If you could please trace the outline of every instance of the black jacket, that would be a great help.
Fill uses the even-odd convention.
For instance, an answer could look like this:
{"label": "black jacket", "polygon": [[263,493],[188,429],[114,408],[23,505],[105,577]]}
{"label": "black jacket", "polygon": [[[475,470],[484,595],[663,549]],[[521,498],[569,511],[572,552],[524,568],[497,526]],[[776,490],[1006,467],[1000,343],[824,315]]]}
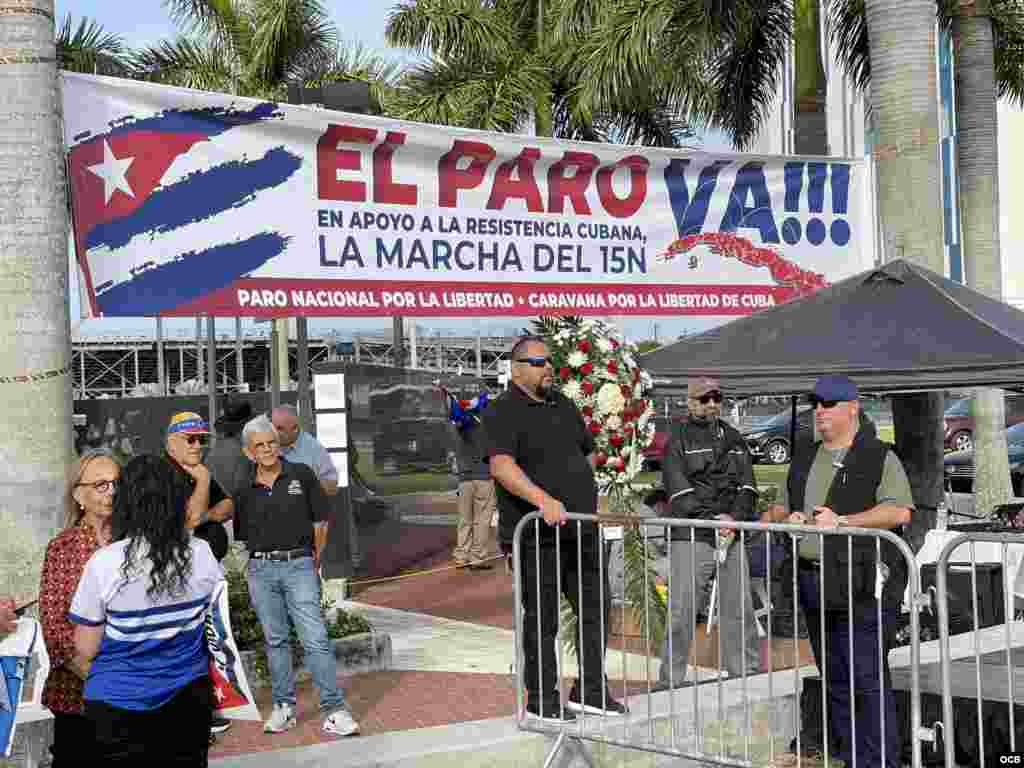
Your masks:
{"label": "black jacket", "polygon": [[[824,580],[825,608],[829,610],[846,610],[849,604],[848,595],[852,597],[855,613],[875,610],[875,597],[877,552],[880,548],[882,561],[888,573],[883,592],[883,604],[889,608],[898,606],[903,597],[907,582],[906,560],[896,546],[884,540],[879,548],[874,537],[832,535],[824,537],[821,572]],[[838,515],[858,514],[877,505],[877,492],[890,446],[878,439],[874,424],[867,423],[862,425],[836,473],[824,504]],[[795,452],[787,480],[787,490],[791,510],[804,510],[806,485],[820,442]],[[787,568],[782,576],[783,580],[791,578],[791,572]],[[894,532],[901,536],[903,532],[901,525]],[[848,546],[847,538],[852,538],[852,544]]]}
{"label": "black jacket", "polygon": [[[704,424],[691,419],[672,425],[663,461],[663,483],[670,500],[670,517],[689,519],[714,519],[724,513],[739,521],[753,521],[755,517],[755,501],[757,490],[748,447],[738,431],[720,419]],[[695,529],[694,540],[710,543],[714,541],[714,529]],[[678,540],[690,540],[690,529],[678,527],[673,529],[672,538]]]}

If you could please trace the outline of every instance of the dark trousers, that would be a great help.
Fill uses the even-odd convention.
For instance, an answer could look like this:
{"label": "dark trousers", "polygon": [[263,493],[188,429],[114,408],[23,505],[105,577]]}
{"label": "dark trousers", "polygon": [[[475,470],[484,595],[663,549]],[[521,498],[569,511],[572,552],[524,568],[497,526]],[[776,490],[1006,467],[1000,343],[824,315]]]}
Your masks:
{"label": "dark trousers", "polygon": [[[799,571],[799,599],[805,614],[809,640],[819,669],[825,677],[828,705],[829,742],[838,746],[838,753],[833,756],[853,765],[851,744],[855,744],[857,768],[883,768],[882,714],[884,710],[885,750],[885,768],[897,768],[900,764],[897,748],[896,705],[888,659],[895,632],[896,612],[883,608],[881,640],[883,650],[884,688],[880,681],[878,612],[874,605],[855,607],[851,625],[848,611],[825,610],[824,652],[822,646],[822,622],[819,570],[801,567]],[[851,667],[855,696],[851,697]],[[851,709],[854,719],[851,724]]]}
{"label": "dark trousers", "polygon": [[94,750],[93,746],[95,738],[92,724],[84,715],[53,711],[54,727],[54,738],[50,748],[52,757],[51,768],[63,768],[93,764]]}
{"label": "dark trousers", "polygon": [[86,701],[85,715],[95,732],[96,748],[96,764],[109,768],[113,766],[137,767],[144,764],[196,768],[205,768],[208,763],[209,736],[211,715],[210,688],[209,678],[204,675],[180,689],[170,701],[155,710],[138,711],[122,709],[100,701]]}
{"label": "dark trousers", "polygon": [[[542,544],[538,552],[532,542],[522,548],[521,576],[524,613],[523,644],[525,685],[531,696],[550,694],[558,689],[555,640],[559,616],[558,581],[577,618],[576,651],[586,678],[577,682],[581,695],[600,695],[604,673],[604,653],[608,628],[609,591],[607,581],[607,558],[600,569],[596,537],[583,540],[581,564],[578,556],[576,539],[563,537],[559,561],[555,546]],[[523,537],[525,545],[533,531],[526,531]],[[580,596],[580,578],[582,578],[582,600]],[[538,562],[540,591],[538,595]],[[602,589],[605,600],[601,602]]]}

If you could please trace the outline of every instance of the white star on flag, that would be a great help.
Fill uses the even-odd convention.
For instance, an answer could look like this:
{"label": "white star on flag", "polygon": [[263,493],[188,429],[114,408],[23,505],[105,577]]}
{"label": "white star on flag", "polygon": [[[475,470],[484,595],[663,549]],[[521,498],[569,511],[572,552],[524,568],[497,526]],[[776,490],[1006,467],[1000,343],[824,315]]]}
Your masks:
{"label": "white star on flag", "polygon": [[105,205],[109,203],[115,190],[119,189],[129,196],[134,198],[134,193],[126,178],[127,171],[134,161],[135,157],[116,158],[108,142],[104,140],[104,159],[102,163],[88,166],[88,170],[104,180]]}

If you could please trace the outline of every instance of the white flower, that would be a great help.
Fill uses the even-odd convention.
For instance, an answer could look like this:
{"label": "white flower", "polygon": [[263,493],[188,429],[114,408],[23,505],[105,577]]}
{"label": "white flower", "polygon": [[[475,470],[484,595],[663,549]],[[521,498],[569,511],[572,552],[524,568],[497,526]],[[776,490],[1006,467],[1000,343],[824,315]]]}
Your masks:
{"label": "white flower", "polygon": [[587,356],[583,351],[575,350],[568,355],[567,361],[569,366],[573,368],[579,368],[587,362]]}
{"label": "white flower", "polygon": [[605,428],[610,431],[615,431],[621,428],[622,424],[620,417],[616,415],[610,415],[605,421]]}
{"label": "white flower", "polygon": [[619,386],[611,382],[607,382],[601,387],[597,394],[597,406],[600,413],[605,414],[620,414],[623,410],[625,406],[625,400]]}
{"label": "white flower", "polygon": [[561,391],[564,396],[576,402],[582,393],[580,384],[576,379],[571,379],[562,384]]}
{"label": "white flower", "polygon": [[613,347],[611,342],[607,339],[603,337],[597,338],[597,345],[599,350],[604,354],[608,354],[612,351]]}

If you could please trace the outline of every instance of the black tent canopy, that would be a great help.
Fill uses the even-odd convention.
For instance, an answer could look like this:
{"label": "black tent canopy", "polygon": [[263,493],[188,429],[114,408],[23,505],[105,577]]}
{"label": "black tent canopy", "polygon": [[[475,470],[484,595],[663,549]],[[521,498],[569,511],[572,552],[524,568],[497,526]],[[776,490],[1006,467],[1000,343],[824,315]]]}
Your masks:
{"label": "black tent canopy", "polygon": [[862,391],[877,394],[991,386],[1016,389],[1024,385],[1024,313],[908,261],[898,260],[846,279],[809,296],[754,314],[640,356],[641,363],[655,379],[668,379],[675,388],[694,376],[718,377],[726,394],[735,397],[808,393],[817,377],[830,372],[850,375]]}

